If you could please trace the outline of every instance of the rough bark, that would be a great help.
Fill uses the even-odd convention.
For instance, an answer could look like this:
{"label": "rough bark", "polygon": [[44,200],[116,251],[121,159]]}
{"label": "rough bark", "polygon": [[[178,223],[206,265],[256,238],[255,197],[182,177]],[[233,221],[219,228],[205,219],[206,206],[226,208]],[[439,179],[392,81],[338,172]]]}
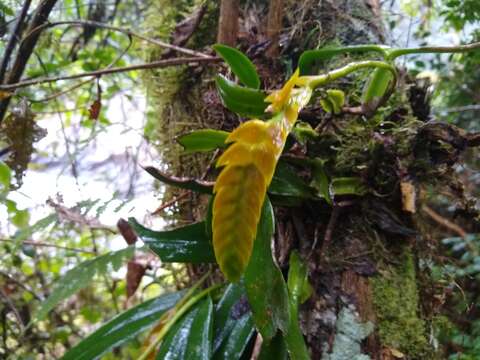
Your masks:
{"label": "rough bark", "polygon": [[[362,197],[339,209],[332,220],[332,208],[324,204],[305,204],[296,208],[280,208],[276,210],[277,220],[275,247],[278,263],[286,272],[290,250],[299,248],[304,259],[308,259],[309,277],[315,292],[301,310],[301,325],[313,359],[333,360],[346,359],[392,359],[403,354],[405,359],[432,359],[434,355],[428,342],[427,323],[421,305],[421,284],[417,278],[415,247],[416,242],[411,233],[401,231],[405,224],[411,224],[410,214],[402,212],[401,200],[397,198],[386,200]],[[296,60],[302,51],[334,41],[344,44],[383,43],[384,34],[381,24],[379,2],[374,0],[308,1],[262,1],[260,5],[246,8],[250,2],[241,6],[239,11],[227,16],[224,6],[238,2],[224,0],[220,9],[218,41],[241,48],[253,57],[266,86],[270,88],[276,87],[284,81],[287,70],[284,65],[296,66]],[[184,118],[186,99],[190,107],[185,115],[198,120],[192,127],[217,126],[228,130],[238,124],[238,118],[223,110],[211,82],[211,73],[204,69],[196,72],[194,82],[189,78],[182,78],[182,84],[175,89],[167,105],[164,99],[160,111],[167,122],[180,111],[180,118]],[[193,218],[199,218],[201,212],[193,212],[199,199],[194,199],[182,208]],[[208,165],[208,161],[199,161],[185,169],[177,168],[179,173]],[[265,39],[270,39],[273,43],[266,54]],[[239,17],[241,26],[238,38],[235,26]],[[268,5],[282,5],[282,9],[268,9]],[[399,224],[388,224],[392,218],[398,219]],[[184,163],[188,160],[177,158],[174,163]],[[204,174],[204,169],[194,169],[194,173]],[[204,20],[219,14],[207,13]],[[346,325],[349,330],[349,336],[342,333]],[[390,218],[384,214],[391,212],[396,215]],[[349,353],[341,352],[349,349],[358,349]],[[309,121],[314,122],[317,118],[313,116]],[[224,34],[223,26],[229,29]],[[174,153],[168,157],[173,161]],[[286,25],[279,30],[279,24]]]}

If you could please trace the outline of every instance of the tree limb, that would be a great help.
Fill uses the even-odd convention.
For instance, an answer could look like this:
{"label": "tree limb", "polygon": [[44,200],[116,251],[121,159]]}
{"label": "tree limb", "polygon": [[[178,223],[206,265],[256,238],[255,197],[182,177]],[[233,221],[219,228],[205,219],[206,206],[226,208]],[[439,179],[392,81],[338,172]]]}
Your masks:
{"label": "tree limb", "polygon": [[[23,73],[27,63],[33,51],[40,36],[40,31],[21,43],[17,52],[15,60],[9,73],[4,82],[6,84],[11,84],[19,81]],[[44,0],[39,5],[29,25],[27,32],[28,33],[35,28],[46,22],[50,13],[54,6],[57,0]],[[3,119],[10,102],[11,96],[0,101],[0,124]]]}
{"label": "tree limb", "polygon": [[31,2],[31,0],[26,0],[23,5],[22,10],[21,8],[20,14],[9,38],[8,43],[5,49],[4,54],[0,68],[0,84],[3,83],[4,78],[10,59],[12,53],[15,47],[18,40],[19,35],[25,19],[27,15]]}
{"label": "tree limb", "polygon": [[215,57],[190,57],[188,58],[176,58],[156,61],[142,64],[110,68],[88,72],[78,74],[53,77],[45,77],[28,80],[10,84],[0,85],[0,91],[6,90],[4,91],[12,90],[38,84],[55,82],[63,80],[69,80],[87,77],[99,77],[99,76],[136,70],[142,70],[160,68],[172,66],[176,66],[184,64],[216,62],[222,59]]}

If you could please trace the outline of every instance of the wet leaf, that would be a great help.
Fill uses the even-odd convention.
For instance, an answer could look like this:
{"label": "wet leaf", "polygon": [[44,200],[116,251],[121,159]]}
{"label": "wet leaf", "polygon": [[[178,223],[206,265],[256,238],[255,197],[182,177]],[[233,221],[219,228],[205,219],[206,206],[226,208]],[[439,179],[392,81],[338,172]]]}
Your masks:
{"label": "wet leaf", "polygon": [[91,360],[98,359],[105,353],[113,348],[121,345],[155,324],[163,313],[175,305],[182,298],[182,292],[169,294],[142,303],[120,314],[102,326],[97,330],[81,341],[71,349],[63,356],[62,360]]}
{"label": "wet leaf", "polygon": [[[215,312],[214,323],[213,352],[215,353],[229,336],[239,317],[236,310],[244,304],[241,302],[246,300],[245,295],[245,287],[241,284],[230,284],[225,290],[222,297],[216,306]],[[246,312],[250,312],[249,307]]]}
{"label": "wet leaf", "polygon": [[332,204],[332,200],[330,194],[329,183],[329,179],[324,167],[325,161],[321,159],[317,158],[313,159],[312,174],[312,185],[317,191],[318,196],[322,197],[326,200],[328,204]]}
{"label": "wet leaf", "polygon": [[155,359],[162,360],[166,359],[175,360],[191,359],[208,360],[211,358],[212,332],[212,322],[213,306],[212,301],[209,297],[200,303],[181,318],[171,329],[163,341]]}
{"label": "wet leaf", "polygon": [[213,358],[215,360],[236,360],[240,359],[248,344],[250,339],[255,331],[251,314],[249,311],[240,318],[236,320],[227,339],[223,343],[220,348],[215,354]]}
{"label": "wet leaf", "polygon": [[255,324],[258,330],[262,335],[263,339],[267,341],[274,337],[278,329],[284,332],[287,330],[290,317],[289,310],[287,286],[280,270],[272,259],[271,242],[274,230],[274,218],[273,209],[267,197],[264,203],[251,258],[244,276],[247,295],[252,311]]}
{"label": "wet leaf", "polygon": [[285,340],[281,332],[277,332],[274,338],[269,341],[263,341],[261,351],[259,355],[258,360],[288,360],[288,355]]}
{"label": "wet leaf", "polygon": [[212,245],[210,240],[206,234],[204,222],[195,223],[183,227],[168,231],[155,231],[144,227],[137,222],[134,218],[130,218],[129,222],[142,241],[154,252],[158,255],[163,262],[183,262],[196,263],[215,262]]}
{"label": "wet leaf", "polygon": [[240,51],[234,48],[221,44],[217,44],[212,47],[225,61],[228,64],[232,71],[244,85],[257,90],[260,86],[260,80],[254,65],[249,58]]}
{"label": "wet leaf", "polygon": [[229,134],[229,132],[219,130],[207,129],[203,129],[199,130],[196,130],[187,134],[180,136],[177,140],[187,153],[196,152],[207,152],[226,147],[225,141]]}

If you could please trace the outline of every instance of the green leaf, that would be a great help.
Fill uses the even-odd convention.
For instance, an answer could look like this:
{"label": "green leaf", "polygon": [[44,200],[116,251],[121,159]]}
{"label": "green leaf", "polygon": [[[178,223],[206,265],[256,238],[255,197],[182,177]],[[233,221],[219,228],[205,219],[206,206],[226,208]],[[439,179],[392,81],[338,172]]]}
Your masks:
{"label": "green leaf", "polygon": [[4,162],[0,161],[0,184],[2,184],[4,189],[2,190],[4,191],[9,189],[11,180],[11,170]]}
{"label": "green leaf", "polygon": [[200,303],[181,318],[172,328],[168,333],[161,345],[157,355],[156,359],[162,360],[166,359],[175,360],[192,359],[207,360],[211,358],[212,335],[212,323],[213,305],[209,296],[208,298]]}
{"label": "green leaf", "polygon": [[202,193],[211,194],[213,191],[213,184],[208,183],[194,179],[186,178],[180,178],[166,175],[159,170],[150,166],[143,169],[149,173],[149,174],[158,180],[166,184],[174,186],[180,188]]}
{"label": "green leaf", "polygon": [[329,183],[329,179],[324,167],[325,162],[326,161],[318,158],[312,160],[313,167],[312,165],[312,181],[311,185],[318,191],[318,196],[322,197],[326,200],[328,204],[332,204],[332,200],[330,196]]}
{"label": "green leaf", "polygon": [[277,333],[273,339],[269,341],[263,341],[261,351],[259,355],[258,360],[288,360],[288,355],[285,340],[281,332],[277,332]]}
{"label": "green leaf", "polygon": [[214,334],[213,353],[217,352],[224,341],[229,336],[237,321],[236,317],[234,315],[234,308],[238,306],[242,306],[242,298],[246,301],[246,298],[243,298],[245,294],[245,290],[244,286],[238,283],[231,283],[225,290],[223,295],[216,307],[214,322]]}
{"label": "green leaf", "polygon": [[133,217],[128,220],[130,224],[141,239],[150,249],[158,255],[163,262],[183,262],[196,263],[215,262],[212,244],[206,234],[204,221],[188,225],[183,227],[168,231],[154,231],[144,227],[137,222]]}
{"label": "green leaf", "polygon": [[23,228],[19,231],[16,233],[15,238],[14,236],[15,241],[20,242],[28,238],[34,233],[43,230],[53,223],[57,220],[57,216],[55,213],[47,216],[37,221],[37,222],[30,226]]}
{"label": "green leaf", "polygon": [[373,73],[369,79],[362,95],[362,105],[366,106],[370,109],[375,109],[378,105],[382,98],[385,94],[390,84],[393,80],[393,76],[390,70],[382,68],[377,68]]}
{"label": "green leaf", "polygon": [[263,339],[267,341],[274,337],[278,329],[285,332],[288,326],[290,316],[289,311],[287,287],[285,281],[281,272],[273,260],[271,249],[271,242],[274,231],[274,218],[273,209],[268,198],[266,198],[257,230],[257,235],[254,244],[252,255],[244,276],[247,295],[252,311],[255,324],[258,330],[262,335]]}
{"label": "green leaf", "polygon": [[212,151],[218,148],[223,148],[226,146],[225,141],[229,134],[229,132],[219,130],[207,129],[200,129],[181,136],[177,140],[184,148],[187,153],[198,152],[207,152]]}
{"label": "green leaf", "polygon": [[121,250],[108,253],[82,263],[67,272],[63,277],[56,281],[54,288],[48,298],[44,301],[36,312],[33,317],[34,321],[42,320],[57,304],[66,299],[78,291],[91,283],[94,279],[95,275],[107,273],[112,270],[118,270],[125,261],[132,258],[134,254],[134,247],[132,246]]}
{"label": "green leaf", "polygon": [[328,98],[332,105],[334,114],[338,114],[340,113],[345,102],[345,95],[343,91],[342,90],[334,89],[330,89],[326,91],[327,95]]}
{"label": "green leaf", "polygon": [[240,51],[234,48],[221,44],[217,44],[212,47],[220,57],[221,56],[241,82],[248,87],[256,89],[260,88],[260,80],[257,73],[256,69],[254,65],[249,58]]}
{"label": "green leaf", "polygon": [[340,178],[334,178],[330,185],[330,193],[332,197],[339,195],[358,195],[360,196],[365,194],[368,190],[361,179],[356,177],[344,177]]}
{"label": "green leaf", "polygon": [[298,306],[305,297],[304,294],[310,287],[308,283],[307,272],[307,267],[301,260],[296,250],[291,253],[289,264],[290,266],[288,276],[289,305],[290,313],[290,321],[289,326],[285,334],[285,340],[290,357],[293,360],[309,360],[310,358],[299,324],[298,311]]}
{"label": "green leaf", "polygon": [[143,331],[156,324],[163,313],[175,305],[182,297],[182,292],[181,292],[161,296],[157,298],[149,300],[134,307],[120,314],[108,322],[84,339],[71,349],[63,356],[62,360],[92,360],[100,358],[101,355],[115,347],[120,346]]}
{"label": "green leaf", "polygon": [[234,325],[229,335],[220,348],[215,354],[213,358],[215,360],[236,360],[240,359],[248,344],[250,339],[255,331],[251,313],[249,311],[240,318],[235,320]]}
{"label": "green leaf", "polygon": [[215,79],[218,92],[224,106],[233,112],[237,113],[242,116],[249,117],[261,117],[265,115],[265,111],[268,105],[264,100],[267,95],[262,91],[240,86],[220,75],[217,75]]}
{"label": "green leaf", "polygon": [[29,211],[26,209],[24,210],[17,210],[15,214],[12,216],[11,220],[12,224],[16,226],[18,228],[23,228],[27,227],[30,219],[30,215]]}
{"label": "green leaf", "polygon": [[308,199],[315,198],[315,191],[303,179],[298,176],[296,171],[290,166],[281,160],[277,165],[274,176],[268,189],[270,195],[301,199]]}

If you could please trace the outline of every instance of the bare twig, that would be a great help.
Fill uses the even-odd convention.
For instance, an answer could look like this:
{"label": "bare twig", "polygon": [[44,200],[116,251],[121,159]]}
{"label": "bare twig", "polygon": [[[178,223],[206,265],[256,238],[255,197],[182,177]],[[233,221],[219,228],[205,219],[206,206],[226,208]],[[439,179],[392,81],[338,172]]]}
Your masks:
{"label": "bare twig", "polygon": [[0,296],[4,299],[4,303],[11,309],[17,320],[19,328],[20,328],[20,332],[23,332],[24,326],[22,318],[19,312],[11,300],[1,287],[0,288]]}
{"label": "bare twig", "polygon": [[40,301],[44,301],[43,300],[34,290],[29,287],[24,283],[23,282],[18,280],[14,277],[7,273],[7,272],[0,270],[0,275],[4,276],[5,278],[14,283],[20,287],[34,296],[35,298],[36,299]]}
{"label": "bare twig", "polygon": [[[21,242],[24,244],[29,245],[37,247],[48,247],[55,248],[63,250],[66,250],[79,253],[94,254],[94,252],[82,249],[75,248],[46,243],[41,242],[37,242],[25,240]],[[17,240],[11,239],[0,239],[0,242],[8,242],[12,243],[16,241]]]}
{"label": "bare twig", "polygon": [[458,235],[463,238],[467,236],[467,232],[458,225],[443,217],[428,206],[423,204],[422,208],[423,212],[424,212],[437,223],[445,228],[450,230]]}
{"label": "bare twig", "polygon": [[143,70],[168,67],[171,66],[176,66],[184,64],[217,62],[220,61],[220,58],[214,57],[190,57],[188,58],[177,58],[162,60],[141,64],[122,67],[116,67],[77,74],[52,77],[46,77],[23,81],[4,85],[0,85],[0,90],[4,90],[7,91],[39,84],[46,83],[55,82],[63,80],[69,80],[87,77],[97,77],[112,74],[137,70]]}
{"label": "bare twig", "polygon": [[2,83],[10,60],[11,55],[13,51],[18,40],[19,34],[24,22],[28,12],[31,2],[31,0],[26,0],[23,5],[14,28],[11,33],[6,47],[4,53],[1,65],[0,66],[0,83]]}
{"label": "bare twig", "polygon": [[127,29],[110,25],[103,23],[94,21],[82,20],[75,20],[73,21],[65,21],[51,22],[43,24],[32,30],[26,35],[22,42],[29,37],[34,35],[38,32],[51,27],[67,25],[72,26],[89,26],[101,28],[122,33],[127,35],[130,37],[134,37],[155,45],[181,53],[192,56],[209,58],[209,56],[200,52],[167,43],[158,39],[154,39]]}
{"label": "bare twig", "polygon": [[[40,31],[33,36],[29,37],[28,41],[23,41],[20,45],[16,55],[15,60],[9,73],[4,82],[6,84],[12,84],[19,81],[23,73],[27,63],[35,47],[40,36]],[[57,0],[44,0],[39,5],[28,28],[27,32],[28,32],[46,22],[50,13],[54,6]],[[3,119],[12,97],[6,97],[0,101],[0,124]]]}

